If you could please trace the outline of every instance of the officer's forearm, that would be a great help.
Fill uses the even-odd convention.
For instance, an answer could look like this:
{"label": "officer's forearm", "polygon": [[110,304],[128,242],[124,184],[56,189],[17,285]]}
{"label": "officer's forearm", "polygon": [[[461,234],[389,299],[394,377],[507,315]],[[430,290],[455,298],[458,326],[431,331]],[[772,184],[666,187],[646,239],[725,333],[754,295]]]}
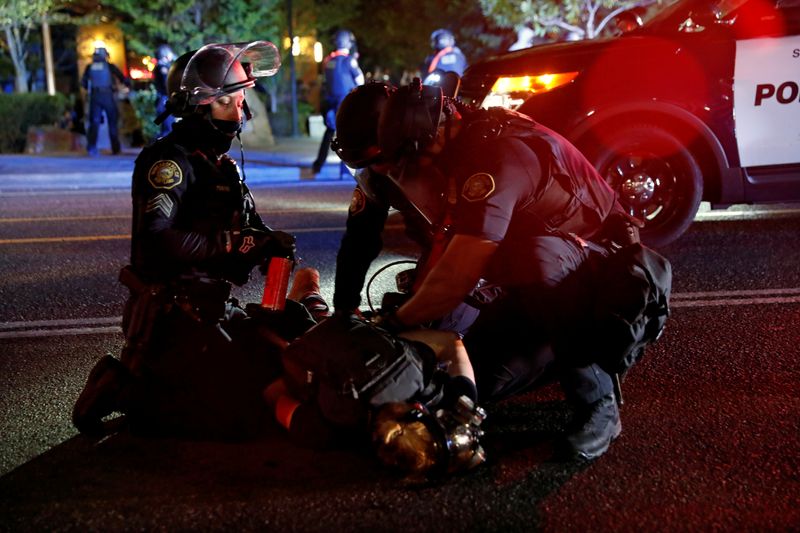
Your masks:
{"label": "officer's forearm", "polygon": [[470,236],[456,235],[448,246],[443,256],[426,277],[416,294],[397,311],[397,319],[403,324],[411,326],[441,318],[455,308],[476,285],[481,277],[490,258],[497,247],[496,243]]}
{"label": "officer's forearm", "polygon": [[157,237],[160,242],[160,247],[167,255],[184,262],[193,262],[205,260],[218,255],[227,253],[223,232],[210,236],[195,232],[190,232],[172,229],[171,228],[158,232]]}

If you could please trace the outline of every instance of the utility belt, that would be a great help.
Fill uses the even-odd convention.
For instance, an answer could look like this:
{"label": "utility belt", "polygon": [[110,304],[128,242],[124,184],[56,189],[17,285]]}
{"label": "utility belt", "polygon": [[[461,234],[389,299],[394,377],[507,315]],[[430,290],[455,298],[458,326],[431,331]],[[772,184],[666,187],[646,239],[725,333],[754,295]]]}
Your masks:
{"label": "utility belt", "polygon": [[139,372],[142,362],[149,350],[156,322],[174,309],[178,309],[196,321],[219,329],[225,338],[230,340],[229,335],[220,327],[220,321],[225,315],[227,302],[230,296],[231,285],[227,282],[200,276],[184,276],[171,283],[153,283],[142,279],[129,265],[120,270],[119,281],[131,291],[131,297],[127,305],[123,325],[126,341],[126,345],[122,353],[122,361],[135,375]]}
{"label": "utility belt", "polygon": [[174,302],[182,310],[197,321],[207,323],[215,323],[224,317],[226,305],[231,293],[231,284],[225,281],[201,276],[183,276],[176,281],[174,289]]}
{"label": "utility belt", "polygon": [[182,276],[170,283],[154,283],[143,280],[129,265],[121,270],[119,279],[122,284],[129,288],[133,297],[145,307],[157,306],[161,312],[165,312],[176,306],[193,318],[199,321],[213,323],[224,317],[226,303],[230,297],[231,285],[225,281],[198,275],[190,275]]}
{"label": "utility belt", "polygon": [[599,232],[591,238],[593,241],[600,242],[607,241],[615,244],[621,247],[640,243],[640,229],[643,225],[641,222],[623,213],[613,213],[606,218]]}

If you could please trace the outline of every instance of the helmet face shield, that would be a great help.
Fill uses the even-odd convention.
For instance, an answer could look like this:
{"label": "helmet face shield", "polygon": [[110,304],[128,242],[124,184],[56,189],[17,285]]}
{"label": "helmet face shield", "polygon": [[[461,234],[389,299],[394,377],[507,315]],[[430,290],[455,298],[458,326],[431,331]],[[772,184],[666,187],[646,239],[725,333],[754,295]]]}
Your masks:
{"label": "helmet face shield", "polygon": [[207,44],[194,53],[186,66],[181,79],[180,90],[188,94],[188,105],[207,105],[221,96],[254,86],[256,78],[274,75],[280,66],[280,55],[275,45],[267,41],[256,41],[247,43]]}

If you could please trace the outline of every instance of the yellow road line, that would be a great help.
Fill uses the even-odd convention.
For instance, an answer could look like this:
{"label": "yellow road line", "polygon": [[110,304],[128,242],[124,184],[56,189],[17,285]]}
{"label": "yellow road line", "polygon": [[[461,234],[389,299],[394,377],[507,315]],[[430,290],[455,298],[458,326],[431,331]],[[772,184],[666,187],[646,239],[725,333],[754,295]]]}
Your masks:
{"label": "yellow road line", "polygon": [[[130,240],[130,234],[119,234],[117,235],[74,236],[54,237],[38,237],[30,238],[0,239],[0,245],[7,244],[33,244],[52,243],[75,242],[97,241],[120,240]],[[294,228],[282,229],[282,231],[295,234],[302,233],[329,232],[335,232],[344,231],[346,227],[312,227],[308,228]],[[401,225],[391,224],[385,226],[385,230],[396,230],[405,227]]]}
{"label": "yellow road line", "polygon": [[[35,217],[12,217],[4,218],[0,217],[0,224],[5,223],[55,222],[68,221],[88,221],[111,220],[130,220],[131,214],[125,215],[108,215],[86,216]],[[299,209],[285,210],[261,209],[270,217],[282,215],[300,215],[312,213],[347,213],[348,207],[344,207]]]}
{"label": "yellow road line", "polygon": [[0,223],[16,223],[39,222],[79,221],[114,220],[119,220],[130,219],[131,215],[99,215],[97,216],[74,216],[52,217],[34,217],[0,218]]}
{"label": "yellow road line", "polygon": [[126,234],[122,234],[118,235],[103,235],[95,236],[49,237],[29,238],[7,239],[0,239],[0,244],[37,244],[46,243],[69,242],[94,241],[117,240],[130,239],[130,235]]}

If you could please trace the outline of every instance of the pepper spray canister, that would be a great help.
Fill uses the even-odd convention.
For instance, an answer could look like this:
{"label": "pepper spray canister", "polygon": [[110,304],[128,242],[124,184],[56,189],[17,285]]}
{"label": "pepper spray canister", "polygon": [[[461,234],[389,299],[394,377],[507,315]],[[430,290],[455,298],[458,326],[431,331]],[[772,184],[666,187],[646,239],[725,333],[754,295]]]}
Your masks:
{"label": "pepper spray canister", "polygon": [[283,257],[271,257],[266,275],[261,307],[269,310],[278,311],[284,310],[287,295],[289,280],[294,262],[290,259]]}

